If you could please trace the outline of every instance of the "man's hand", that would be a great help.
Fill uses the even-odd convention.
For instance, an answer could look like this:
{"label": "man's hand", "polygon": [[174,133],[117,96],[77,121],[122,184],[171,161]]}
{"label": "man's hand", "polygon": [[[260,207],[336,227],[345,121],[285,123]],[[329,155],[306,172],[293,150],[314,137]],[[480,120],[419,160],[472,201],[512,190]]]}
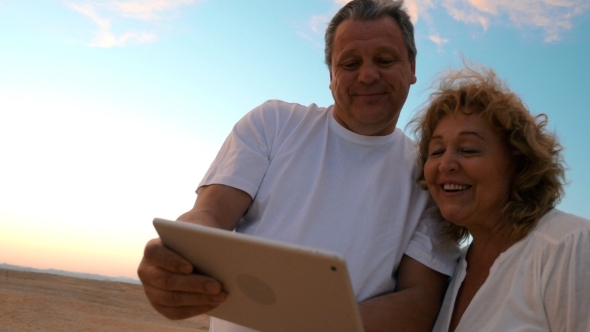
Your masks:
{"label": "man's hand", "polygon": [[145,293],[153,307],[160,313],[166,317],[173,320],[184,319],[208,312],[226,300],[226,294],[217,280],[201,275],[193,274],[193,268],[190,263],[164,246],[160,239],[153,239],[147,243],[142,260],[138,268],[138,276],[143,284]]}
{"label": "man's hand", "polygon": [[[191,317],[208,312],[224,302],[227,295],[218,281],[202,275],[193,274],[193,267],[188,261],[165,247],[159,239],[153,239],[146,244],[143,258],[138,268],[138,275],[144,287],[145,292],[151,304],[156,310],[167,318],[177,320]],[[234,229],[241,217],[246,212],[253,199],[246,193],[238,189],[222,185],[211,185],[199,188],[199,193],[193,208],[179,217],[180,221],[193,223],[228,230]]]}

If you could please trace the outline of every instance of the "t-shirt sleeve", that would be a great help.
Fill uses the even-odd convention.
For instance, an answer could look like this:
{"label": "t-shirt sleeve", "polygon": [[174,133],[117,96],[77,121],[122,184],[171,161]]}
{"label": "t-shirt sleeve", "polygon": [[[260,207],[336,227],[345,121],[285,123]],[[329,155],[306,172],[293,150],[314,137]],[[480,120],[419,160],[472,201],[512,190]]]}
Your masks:
{"label": "t-shirt sleeve", "polygon": [[213,184],[221,184],[233,187],[244,191],[254,198],[270,162],[270,143],[273,139],[269,136],[274,132],[273,123],[277,123],[273,120],[274,114],[268,104],[265,103],[251,111],[239,120],[223,144],[212,164],[199,184],[198,188]]}
{"label": "t-shirt sleeve", "polygon": [[405,252],[405,254],[423,264],[434,270],[452,277],[460,255],[460,250],[457,245],[445,243],[441,240],[442,222],[437,220],[436,213],[437,209],[431,199],[428,205],[421,216],[415,231]]}
{"label": "t-shirt sleeve", "polygon": [[545,286],[544,301],[544,306],[549,326],[551,331],[590,331],[590,229],[587,228],[583,231],[572,234],[556,245],[550,253],[542,273],[542,281]]}

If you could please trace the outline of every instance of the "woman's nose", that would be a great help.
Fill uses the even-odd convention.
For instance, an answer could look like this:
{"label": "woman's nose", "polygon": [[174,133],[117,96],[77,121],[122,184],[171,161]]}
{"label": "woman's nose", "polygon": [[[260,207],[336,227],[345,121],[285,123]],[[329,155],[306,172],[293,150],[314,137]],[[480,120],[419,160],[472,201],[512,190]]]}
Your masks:
{"label": "woman's nose", "polygon": [[457,171],[459,168],[459,164],[456,157],[453,153],[447,152],[441,156],[440,160],[439,169],[444,172],[448,172]]}

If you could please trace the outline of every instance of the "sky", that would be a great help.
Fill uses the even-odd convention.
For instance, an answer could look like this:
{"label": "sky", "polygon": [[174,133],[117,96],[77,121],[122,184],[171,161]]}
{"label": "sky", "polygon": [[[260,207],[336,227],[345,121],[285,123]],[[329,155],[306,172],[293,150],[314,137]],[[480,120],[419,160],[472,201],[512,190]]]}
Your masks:
{"label": "sky", "polygon": [[[328,87],[330,75],[323,61],[323,36],[328,20],[347,1],[329,0],[300,0],[296,1],[242,0],[0,0],[0,263],[134,278],[146,241],[157,236],[152,225],[153,217],[175,219],[194,205],[196,187],[232,127],[245,113],[270,98],[310,105],[329,106],[333,101]],[[566,195],[557,208],[590,219],[588,163],[590,104],[590,3],[586,0],[405,0],[416,29],[418,81],[412,88],[397,126],[402,129],[428,97],[432,81],[441,70],[462,67],[462,58],[493,68],[524,101],[533,114],[548,114],[550,129],[556,133],[565,149],[564,156],[568,166]]]}

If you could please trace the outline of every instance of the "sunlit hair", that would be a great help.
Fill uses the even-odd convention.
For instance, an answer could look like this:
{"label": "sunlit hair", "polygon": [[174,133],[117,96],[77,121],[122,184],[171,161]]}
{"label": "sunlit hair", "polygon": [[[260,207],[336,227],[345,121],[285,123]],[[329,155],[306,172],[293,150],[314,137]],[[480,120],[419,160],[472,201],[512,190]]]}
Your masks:
{"label": "sunlit hair", "polygon": [[[466,64],[464,69],[446,71],[440,78],[438,89],[430,95],[425,107],[415,116],[408,126],[412,128],[419,146],[418,162],[422,169],[417,182],[426,190],[423,168],[428,156],[428,148],[433,132],[442,118],[459,111],[465,114],[477,113],[489,122],[501,135],[515,163],[515,172],[511,176],[509,200],[503,210],[504,216],[509,227],[510,237],[517,240],[522,238],[532,230],[539,218],[558,203],[564,195],[565,173],[564,161],[561,154],[562,148],[554,134],[547,130],[547,116],[543,114],[533,116],[517,95],[509,90],[506,84],[498,78],[494,70],[479,66]],[[444,234],[446,240],[460,243],[467,238],[469,234],[466,228],[445,221]]]}
{"label": "sunlit hair", "polygon": [[398,1],[388,0],[354,0],[349,2],[335,14],[328,26],[325,35],[325,62],[330,70],[331,68],[331,60],[335,34],[337,27],[345,20],[371,21],[378,20],[387,15],[391,16],[400,26],[405,43],[408,50],[409,61],[414,62],[417,54],[414,38],[414,28],[409,16],[403,6],[403,0]]}

